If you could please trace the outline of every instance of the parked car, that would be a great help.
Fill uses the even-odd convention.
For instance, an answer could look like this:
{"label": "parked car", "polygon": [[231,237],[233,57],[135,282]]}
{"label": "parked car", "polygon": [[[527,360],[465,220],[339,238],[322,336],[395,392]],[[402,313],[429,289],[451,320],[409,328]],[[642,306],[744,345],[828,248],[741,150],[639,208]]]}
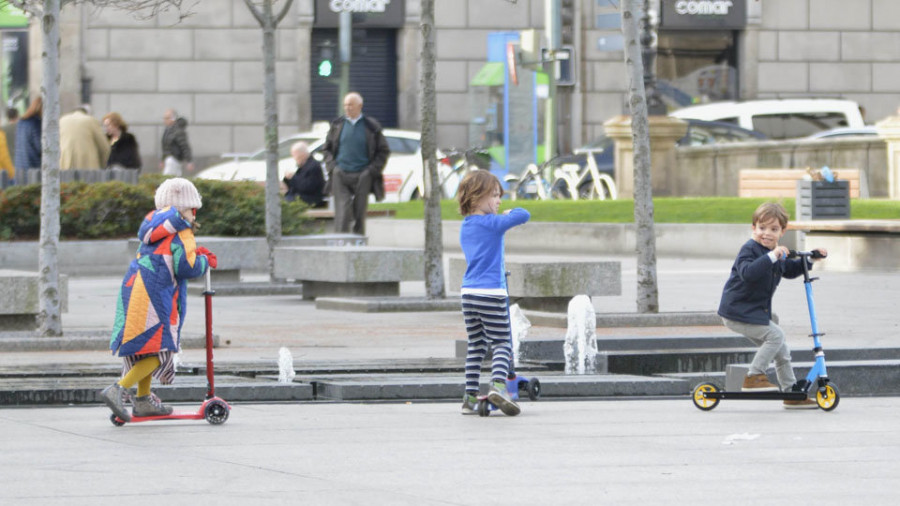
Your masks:
{"label": "parked car", "polygon": [[746,129],[762,133],[771,139],[780,139],[806,137],[816,132],[841,127],[864,128],[864,121],[858,104],[854,101],[835,99],[773,99],[771,100],[756,100],[740,102],[726,101],[687,107],[671,112],[670,116],[685,119],[696,119],[732,123]]}
{"label": "parked car", "polygon": [[878,136],[877,128],[874,126],[865,126],[857,128],[849,127],[843,127],[817,132],[805,138],[807,139],[822,139],[846,137],[865,136]]}
{"label": "parked car", "polygon": [[[385,188],[385,202],[402,202],[421,198],[424,192],[423,164],[421,156],[420,133],[415,131],[391,129],[384,129],[384,134],[391,152],[383,173]],[[197,178],[230,181],[252,181],[264,183],[266,179],[266,150],[263,148],[249,155],[233,154],[226,154],[222,157],[234,157],[234,159],[208,168],[198,173]],[[295,134],[278,142],[278,169],[279,179],[283,179],[286,173],[294,171],[296,166],[290,155],[290,146],[299,141],[308,142],[311,154],[319,160],[323,158],[322,150],[327,131],[320,130]],[[442,176],[451,170],[449,166],[441,161],[444,157],[443,153],[437,152],[438,167]],[[449,190],[445,188],[445,196]]]}
{"label": "parked car", "polygon": [[[745,142],[765,140],[766,136],[761,133],[745,129],[731,123],[686,119],[688,126],[686,134],[676,144],[680,146],[694,146],[736,142]],[[583,170],[586,164],[587,156],[592,155],[597,165],[598,172],[614,179],[615,166],[614,153],[614,142],[612,138],[603,135],[575,150],[571,154],[561,155],[554,159],[553,166],[575,163]],[[579,193],[585,199],[593,180],[587,175],[578,183]],[[561,193],[564,198],[568,197],[565,190],[554,188],[557,193]]]}

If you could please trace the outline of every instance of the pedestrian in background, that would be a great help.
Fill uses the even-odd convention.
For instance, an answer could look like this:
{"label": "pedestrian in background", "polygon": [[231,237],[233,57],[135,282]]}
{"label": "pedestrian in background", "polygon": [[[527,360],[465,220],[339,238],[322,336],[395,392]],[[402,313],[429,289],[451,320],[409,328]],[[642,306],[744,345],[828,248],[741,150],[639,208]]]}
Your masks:
{"label": "pedestrian in background", "polygon": [[174,354],[180,351],[181,331],[186,313],[187,280],[204,275],[209,267],[215,268],[218,260],[209,250],[197,246],[193,232],[197,211],[202,205],[200,194],[191,182],[182,178],[172,178],[164,181],[157,189],[155,195],[155,209],[146,216],[138,232],[138,237],[141,242],[136,258],[131,261],[120,290],[110,348],[113,354],[124,359],[122,379],[101,391],[101,397],[114,414],[124,421],[130,421],[131,417],[124,407],[125,391],[137,384],[137,395],[134,399],[132,414],[136,416],[161,416],[171,414],[172,408],[162,403],[151,391],[152,378],[156,377],[162,384],[171,384],[175,377]]}
{"label": "pedestrian in background", "polygon": [[70,113],[62,116],[59,120],[60,150],[60,170],[81,169],[87,169],[91,170],[104,168],[109,157],[110,149],[109,142],[98,120],[89,114],[89,106],[83,105]]}
{"label": "pedestrian in background", "polygon": [[300,141],[291,146],[291,155],[298,167],[294,173],[286,175],[283,181],[287,188],[284,200],[291,201],[299,198],[307,204],[313,207],[320,207],[323,203],[323,191],[325,184],[325,180],[321,164],[311,156],[306,142]]}
{"label": "pedestrian in background", "polygon": [[184,117],[179,117],[174,109],[167,109],[164,114],[165,129],[162,136],[162,159],[159,163],[164,175],[183,176],[186,167],[188,172],[192,172],[194,168],[192,160],[192,153],[186,130],[187,121]]}
{"label": "pedestrian in background", "polygon": [[15,149],[14,163],[16,170],[20,172],[20,179],[24,178],[22,171],[34,168],[40,168],[42,152],[41,142],[42,124],[42,98],[38,96],[31,101],[28,109],[16,123]]}
{"label": "pedestrian in background", "polygon": [[[16,126],[19,116],[18,110],[13,107],[6,108],[6,122],[2,127],[2,131],[4,135],[7,148],[6,155],[9,159],[9,163],[8,168],[4,166],[8,173],[10,179],[14,179],[15,175],[15,166],[13,162],[15,153],[16,139]],[[2,152],[0,152],[0,157],[3,157]]]}
{"label": "pedestrian in background", "polygon": [[103,117],[103,126],[110,143],[110,153],[106,164],[106,168],[115,168],[138,169],[142,167],[138,144],[134,135],[127,131],[128,127],[126,123],[118,112],[111,112]]}
{"label": "pedestrian in background", "polygon": [[6,135],[4,131],[0,130],[0,169],[6,172],[9,180],[14,180],[15,176],[15,168],[11,157]]}
{"label": "pedestrian in background", "polygon": [[332,121],[328,132],[323,150],[328,176],[325,193],[333,196],[335,211],[335,232],[344,233],[351,231],[351,221],[353,233],[364,235],[368,200],[368,194],[373,193],[377,201],[383,200],[385,193],[382,173],[391,152],[378,121],[362,114],[363,100],[359,93],[351,92],[344,97],[343,106],[345,115]]}
{"label": "pedestrian in background", "polygon": [[460,213],[464,216],[460,231],[460,243],[467,265],[460,291],[468,341],[465,370],[465,391],[462,408],[462,415],[476,414],[482,362],[489,349],[493,348],[491,367],[491,381],[487,400],[497,406],[505,415],[514,416],[520,413],[519,405],[509,396],[506,385],[512,359],[511,333],[504,253],[504,237],[506,230],[529,221],[531,213],[521,208],[515,208],[498,215],[503,191],[499,180],[488,171],[472,171],[460,182],[458,197]]}

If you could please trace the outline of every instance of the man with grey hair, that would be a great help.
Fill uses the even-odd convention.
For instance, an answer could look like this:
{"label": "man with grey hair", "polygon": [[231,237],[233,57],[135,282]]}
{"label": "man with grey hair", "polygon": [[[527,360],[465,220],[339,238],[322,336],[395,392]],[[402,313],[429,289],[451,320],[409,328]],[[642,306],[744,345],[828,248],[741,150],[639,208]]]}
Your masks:
{"label": "man with grey hair", "polygon": [[165,129],[162,136],[162,153],[160,167],[165,175],[182,176],[185,168],[192,173],[194,166],[192,160],[192,154],[186,131],[187,121],[184,117],[178,117],[176,111],[170,108],[165,111],[164,118]]}
{"label": "man with grey hair", "polygon": [[335,211],[335,232],[342,233],[350,232],[351,220],[353,223],[352,233],[364,235],[369,193],[374,194],[377,201],[383,200],[385,192],[382,172],[391,153],[380,124],[374,119],[362,114],[363,100],[359,93],[351,92],[344,97],[343,106],[345,115],[332,121],[323,149],[329,178],[326,187],[326,193],[333,195]]}
{"label": "man with grey hair", "polygon": [[308,146],[306,142],[300,141],[293,144],[291,148],[291,155],[297,166],[296,172],[286,174],[283,181],[287,188],[285,199],[291,201],[299,198],[307,204],[313,207],[320,207],[323,203],[323,191],[325,184],[324,174],[320,163],[310,155]]}

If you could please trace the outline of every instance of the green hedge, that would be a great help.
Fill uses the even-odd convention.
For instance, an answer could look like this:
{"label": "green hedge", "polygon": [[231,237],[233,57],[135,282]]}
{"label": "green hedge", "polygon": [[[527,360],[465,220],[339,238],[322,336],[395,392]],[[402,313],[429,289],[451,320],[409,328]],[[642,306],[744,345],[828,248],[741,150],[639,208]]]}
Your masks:
{"label": "green hedge", "polygon": [[[61,185],[60,200],[61,239],[104,239],[134,237],[145,215],[154,209],[154,191],[166,177],[158,175],[146,175],[135,185],[119,182],[93,183],[65,183]],[[265,236],[265,195],[263,186],[250,182],[224,182],[197,179],[193,181],[202,197],[203,205],[197,216],[201,235],[234,236]],[[33,240],[39,238],[41,185],[12,186],[0,192],[0,240]],[[299,201],[282,203],[282,233],[286,235],[298,235],[312,232],[313,222],[304,215],[307,206]]]}

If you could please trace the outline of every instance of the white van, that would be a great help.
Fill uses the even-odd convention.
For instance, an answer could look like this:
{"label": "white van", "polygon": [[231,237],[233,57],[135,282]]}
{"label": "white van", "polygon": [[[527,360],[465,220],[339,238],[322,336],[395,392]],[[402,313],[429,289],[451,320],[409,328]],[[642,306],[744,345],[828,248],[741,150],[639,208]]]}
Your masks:
{"label": "white van", "polygon": [[696,119],[734,123],[745,129],[757,131],[772,139],[780,139],[805,137],[820,131],[843,127],[859,128],[864,126],[864,121],[858,105],[855,101],[836,99],[772,99],[739,102],[727,101],[686,107],[670,113],[671,116],[683,119]]}

